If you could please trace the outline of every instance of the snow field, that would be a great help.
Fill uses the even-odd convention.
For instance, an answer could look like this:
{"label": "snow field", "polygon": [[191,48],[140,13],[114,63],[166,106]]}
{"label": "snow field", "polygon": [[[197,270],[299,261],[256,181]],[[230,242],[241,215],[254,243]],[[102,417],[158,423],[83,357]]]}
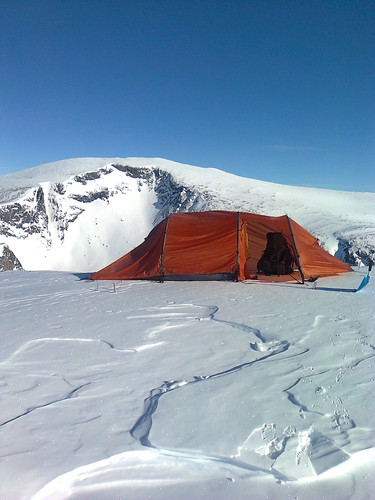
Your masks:
{"label": "snow field", "polygon": [[0,497],[8,500],[113,499],[122,498],[237,499],[248,498],[250,488],[254,498],[290,498],[371,499],[374,485],[375,434],[374,429],[374,286],[372,281],[361,293],[351,293],[363,276],[360,272],[320,281],[316,290],[300,285],[264,285],[256,283],[206,282],[177,283],[125,282],[120,283],[80,281],[69,273],[13,271],[0,274],[2,342],[0,363],[1,423]]}

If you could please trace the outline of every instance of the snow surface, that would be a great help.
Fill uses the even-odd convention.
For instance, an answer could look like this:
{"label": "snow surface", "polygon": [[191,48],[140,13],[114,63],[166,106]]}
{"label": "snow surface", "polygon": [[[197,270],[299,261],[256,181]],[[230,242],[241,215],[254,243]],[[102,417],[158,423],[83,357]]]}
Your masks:
{"label": "snow surface", "polygon": [[83,281],[69,273],[12,271],[0,273],[1,343],[0,388],[2,399],[1,426],[0,499],[12,500],[219,499],[269,498],[309,500],[313,498],[371,500],[375,486],[374,377],[374,281],[359,293],[352,293],[363,277],[363,270],[319,281],[316,290],[306,285],[217,282],[124,282],[120,283]]}
{"label": "snow surface", "polygon": [[[340,241],[351,248],[356,256],[372,255],[375,250],[375,193],[357,193],[314,188],[290,186],[239,177],[216,169],[197,167],[157,158],[80,158],[54,162],[0,177],[0,203],[21,203],[25,213],[34,213],[37,205],[36,187],[42,187],[47,216],[39,221],[39,232],[30,232],[30,224],[26,222],[13,226],[10,233],[5,232],[0,241],[6,242],[26,270],[53,270],[79,272],[94,272],[123,255],[142,242],[154,225],[159,222],[164,212],[185,211],[173,198],[176,194],[172,192],[161,205],[153,186],[114,168],[113,164],[138,168],[147,167],[163,170],[172,176],[177,186],[195,193],[187,210],[238,210],[274,216],[282,215],[286,213],[318,238],[325,249],[334,254],[339,250]],[[94,199],[91,203],[77,201],[76,197],[104,191],[109,191],[109,199]],[[98,177],[83,184],[74,179],[77,174],[96,172],[101,169],[107,170]],[[63,185],[63,195],[56,189],[56,182]]]}

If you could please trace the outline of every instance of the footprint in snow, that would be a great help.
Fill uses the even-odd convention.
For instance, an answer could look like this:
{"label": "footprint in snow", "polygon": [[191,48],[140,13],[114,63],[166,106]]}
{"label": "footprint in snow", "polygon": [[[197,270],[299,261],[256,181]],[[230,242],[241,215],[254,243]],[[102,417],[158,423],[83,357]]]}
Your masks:
{"label": "footprint in snow", "polygon": [[263,424],[261,431],[261,436],[263,440],[268,441],[267,444],[257,449],[256,452],[261,455],[266,456],[272,460],[276,460],[285,450],[287,444],[290,438],[296,434],[296,428],[293,426],[287,426],[283,431],[281,435],[277,436],[278,430],[275,424]]}
{"label": "footprint in snow", "polygon": [[288,341],[284,340],[280,340],[282,341],[259,342],[250,343],[250,347],[255,351],[261,352],[276,353],[282,352],[288,349],[290,345]]}
{"label": "footprint in snow", "polygon": [[307,458],[309,461],[315,473],[318,475],[336,466],[349,459],[351,456],[338,446],[334,441],[318,431],[311,428],[307,430],[299,433],[299,444],[296,450],[296,461],[297,465],[300,465],[303,458]]}

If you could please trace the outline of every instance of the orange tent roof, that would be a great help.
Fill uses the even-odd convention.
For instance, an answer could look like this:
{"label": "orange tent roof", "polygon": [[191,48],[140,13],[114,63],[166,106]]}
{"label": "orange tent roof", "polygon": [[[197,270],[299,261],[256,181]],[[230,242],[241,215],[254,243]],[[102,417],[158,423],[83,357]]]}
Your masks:
{"label": "orange tent roof", "polygon": [[101,270],[88,277],[94,280],[156,279],[160,280],[221,279],[244,280],[249,278],[270,279],[260,273],[257,265],[266,248],[268,233],[277,232],[283,235],[292,256],[293,272],[287,275],[278,276],[282,280],[290,280],[292,276],[299,281],[309,280],[318,276],[327,276],[351,270],[350,266],[336,258],[320,247],[317,239],[294,221],[287,216],[273,217],[242,212],[213,211],[209,212],[193,212],[172,214],[153,229],[142,244]]}

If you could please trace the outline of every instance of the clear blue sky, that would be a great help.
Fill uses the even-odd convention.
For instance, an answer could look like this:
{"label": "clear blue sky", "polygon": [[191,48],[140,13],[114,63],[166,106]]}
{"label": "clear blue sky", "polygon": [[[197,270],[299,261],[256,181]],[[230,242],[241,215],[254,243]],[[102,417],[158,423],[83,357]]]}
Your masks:
{"label": "clear blue sky", "polygon": [[375,68],[374,52],[375,4],[370,0],[173,0],[0,0],[1,87],[0,100],[0,174],[6,173],[61,159],[86,156],[121,157],[134,156],[159,157],[205,167],[215,167],[242,176],[289,184],[375,192],[374,154]]}

